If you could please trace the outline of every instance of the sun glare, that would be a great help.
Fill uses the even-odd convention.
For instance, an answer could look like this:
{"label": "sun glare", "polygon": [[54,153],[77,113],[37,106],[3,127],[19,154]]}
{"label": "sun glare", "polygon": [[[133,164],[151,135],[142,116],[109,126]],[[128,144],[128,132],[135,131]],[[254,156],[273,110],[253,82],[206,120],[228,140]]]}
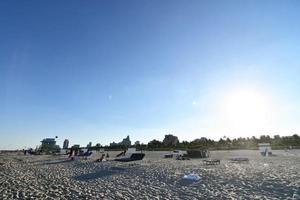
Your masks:
{"label": "sun glare", "polygon": [[265,95],[256,91],[246,90],[238,90],[240,91],[235,91],[227,94],[222,104],[222,112],[228,126],[233,130],[243,131],[247,131],[261,128],[266,122],[268,117],[269,107],[270,106],[268,103]]}

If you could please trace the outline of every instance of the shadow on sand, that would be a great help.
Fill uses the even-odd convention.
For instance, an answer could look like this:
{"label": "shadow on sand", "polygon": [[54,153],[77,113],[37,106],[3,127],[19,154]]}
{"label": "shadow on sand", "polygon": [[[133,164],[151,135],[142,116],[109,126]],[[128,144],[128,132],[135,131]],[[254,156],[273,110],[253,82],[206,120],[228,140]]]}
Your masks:
{"label": "shadow on sand", "polygon": [[99,178],[107,177],[115,174],[119,174],[124,172],[128,169],[124,168],[116,167],[112,167],[108,169],[103,169],[99,171],[92,173],[84,174],[74,177],[75,180],[82,181],[86,181],[93,180]]}
{"label": "shadow on sand", "polygon": [[188,179],[182,179],[180,180],[175,184],[179,187],[184,186],[188,186],[196,183],[200,181],[186,180]]}
{"label": "shadow on sand", "polygon": [[68,159],[66,160],[60,160],[52,162],[45,162],[40,165],[49,165],[58,164],[69,163],[74,162],[72,160]]}

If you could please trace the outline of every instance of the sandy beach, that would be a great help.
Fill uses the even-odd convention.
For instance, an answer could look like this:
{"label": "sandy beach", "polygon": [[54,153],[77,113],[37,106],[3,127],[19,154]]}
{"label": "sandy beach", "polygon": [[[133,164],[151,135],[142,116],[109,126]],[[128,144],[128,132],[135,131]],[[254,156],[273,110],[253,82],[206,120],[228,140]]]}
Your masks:
{"label": "sandy beach", "polygon": [[[211,151],[211,158],[220,159],[222,164],[210,166],[204,164],[203,159],[179,160],[162,158],[163,152],[146,152],[145,160],[125,163],[109,161],[99,163],[92,161],[94,159],[69,161],[67,156],[31,155],[25,156],[21,154],[5,153],[0,153],[0,199],[300,199],[300,150],[280,151],[272,151],[276,156],[268,157],[262,157],[258,151],[240,150],[236,151]],[[200,175],[201,179],[197,181],[184,180],[183,176],[191,173]],[[229,159],[236,157],[249,157],[249,163],[233,163]],[[112,158],[117,152],[109,152]]]}

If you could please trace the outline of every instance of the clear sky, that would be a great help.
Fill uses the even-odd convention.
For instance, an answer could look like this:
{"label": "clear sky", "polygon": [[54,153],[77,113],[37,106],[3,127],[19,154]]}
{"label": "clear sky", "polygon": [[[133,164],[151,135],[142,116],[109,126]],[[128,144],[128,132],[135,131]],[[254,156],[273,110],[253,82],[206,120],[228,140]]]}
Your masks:
{"label": "clear sky", "polygon": [[291,135],[300,132],[300,1],[279,0],[267,1],[256,0],[213,1],[185,0],[87,1],[66,0],[30,1],[0,1],[0,149],[13,149],[39,145],[42,138],[58,136],[60,145],[65,138],[69,139],[71,144],[77,143],[85,146],[90,140],[94,143],[108,144],[113,141],[119,142],[129,134],[133,141],[138,140],[145,143],[153,139],[162,140],[165,134],[170,133],[178,136],[180,140],[190,140],[202,137],[217,139],[224,136],[233,137],[269,134]]}

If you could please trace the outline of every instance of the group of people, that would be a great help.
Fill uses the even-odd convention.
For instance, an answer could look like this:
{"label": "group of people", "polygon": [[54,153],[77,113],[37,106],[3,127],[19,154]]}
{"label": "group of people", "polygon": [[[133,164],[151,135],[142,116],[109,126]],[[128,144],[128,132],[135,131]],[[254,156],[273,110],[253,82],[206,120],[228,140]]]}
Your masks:
{"label": "group of people", "polygon": [[24,155],[31,154],[29,155],[33,154],[33,149],[31,148],[27,150],[25,149],[23,149],[23,151]]}

